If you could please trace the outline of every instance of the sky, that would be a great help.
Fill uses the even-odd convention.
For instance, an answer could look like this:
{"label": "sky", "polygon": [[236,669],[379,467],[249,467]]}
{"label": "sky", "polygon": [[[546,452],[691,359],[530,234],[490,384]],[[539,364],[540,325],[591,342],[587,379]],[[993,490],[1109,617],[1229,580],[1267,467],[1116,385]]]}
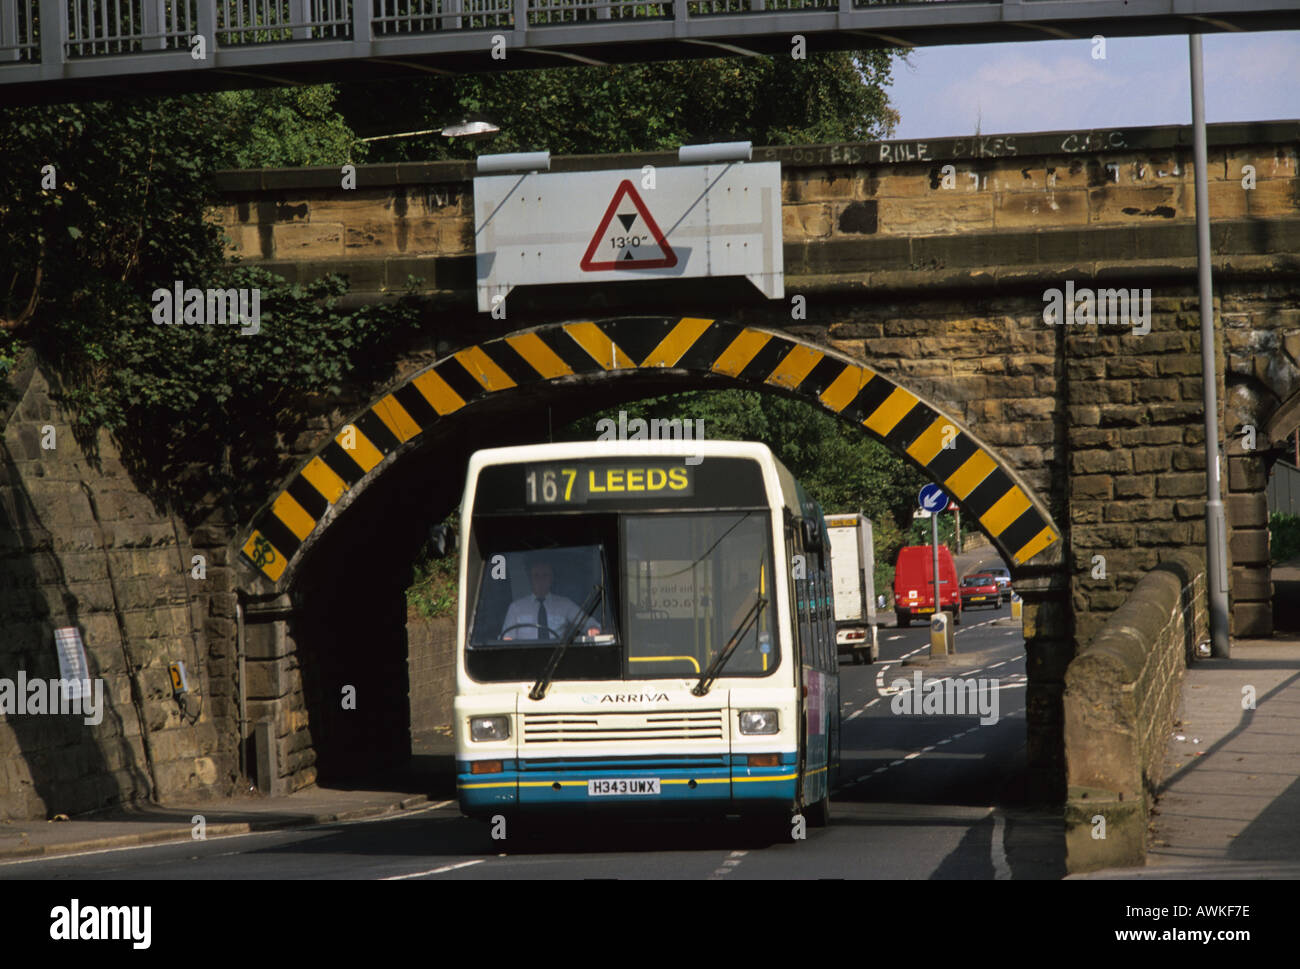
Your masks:
{"label": "sky", "polygon": [[[983,134],[1182,124],[1191,123],[1190,81],[1187,36],[1106,38],[1104,60],[1093,58],[1094,43],[1086,39],[918,48],[909,55],[911,67],[895,59],[890,99],[902,118],[892,138],[910,140]],[[1207,123],[1300,119],[1300,30],[1203,35]]]}

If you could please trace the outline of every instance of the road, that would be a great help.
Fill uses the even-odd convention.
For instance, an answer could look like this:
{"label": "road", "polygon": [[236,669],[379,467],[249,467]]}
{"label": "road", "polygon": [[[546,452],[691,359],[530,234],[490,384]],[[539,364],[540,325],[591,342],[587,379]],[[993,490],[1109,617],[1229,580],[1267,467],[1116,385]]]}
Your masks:
{"label": "road", "polygon": [[[809,828],[801,840],[731,821],[618,824],[597,828],[574,826],[492,840],[489,825],[462,818],[451,801],[384,818],[174,844],[118,849],[0,866],[0,879],[376,879],[659,878],[690,879],[821,878],[977,879],[1056,878],[1064,874],[1056,843],[1060,820],[1021,805],[1025,739],[1024,645],[1018,623],[995,623],[1009,612],[1004,605],[997,610],[968,611],[956,637],[961,668],[948,668],[949,675],[997,680],[998,719],[982,726],[979,715],[915,715],[893,712],[893,685],[923,667],[903,664],[908,658],[928,654],[928,627],[881,628],[881,660],[874,665],[842,666],[842,769],[829,828]],[[944,675],[944,667],[923,668],[926,680]]]}

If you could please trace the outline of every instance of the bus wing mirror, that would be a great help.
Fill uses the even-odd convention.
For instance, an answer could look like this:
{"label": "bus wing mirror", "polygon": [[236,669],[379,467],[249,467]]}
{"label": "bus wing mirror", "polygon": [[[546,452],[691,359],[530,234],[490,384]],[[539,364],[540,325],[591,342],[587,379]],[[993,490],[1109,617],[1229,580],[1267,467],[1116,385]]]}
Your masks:
{"label": "bus wing mirror", "polygon": [[821,530],[818,526],[818,522],[814,519],[802,518],[803,543],[805,550],[814,551],[822,551]]}

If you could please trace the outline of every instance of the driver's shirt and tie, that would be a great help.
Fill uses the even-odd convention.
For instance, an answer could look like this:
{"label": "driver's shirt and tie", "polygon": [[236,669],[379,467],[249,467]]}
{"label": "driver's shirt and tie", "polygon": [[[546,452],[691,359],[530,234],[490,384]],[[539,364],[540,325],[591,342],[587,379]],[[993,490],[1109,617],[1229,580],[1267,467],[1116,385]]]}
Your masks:
{"label": "driver's shirt and tie", "polygon": [[[509,606],[502,627],[502,635],[518,640],[552,639],[559,641],[572,622],[579,617],[579,606],[566,597],[549,594],[541,598],[531,595],[516,600]],[[599,623],[589,616],[587,620],[588,627],[599,627]]]}

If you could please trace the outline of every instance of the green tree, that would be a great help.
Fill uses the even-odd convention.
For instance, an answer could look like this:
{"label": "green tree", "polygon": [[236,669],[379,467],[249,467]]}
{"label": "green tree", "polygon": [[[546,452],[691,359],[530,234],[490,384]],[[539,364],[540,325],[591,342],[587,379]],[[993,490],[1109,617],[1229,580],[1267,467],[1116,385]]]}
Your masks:
{"label": "green tree", "polygon": [[[262,270],[238,267],[225,261],[222,231],[204,217],[213,200],[213,169],[226,161],[222,139],[211,136],[236,126],[225,98],[193,97],[9,110],[0,118],[0,266],[5,267],[0,300],[0,368],[6,370],[21,349],[30,347],[55,366],[62,395],[74,410],[79,435],[89,448],[98,427],[117,432],[132,466],[159,498],[182,504],[212,490],[238,491],[253,461],[277,461],[273,429],[281,420],[310,406],[313,398],[338,392],[344,381],[379,366],[377,347],[401,325],[419,319],[410,302],[340,312],[336,303],[347,287],[337,276],[299,287]],[[261,292],[260,333],[242,337],[237,326],[162,326],[153,321],[153,295],[158,288],[171,293],[176,280],[188,288],[258,288]]]}
{"label": "green tree", "polygon": [[371,160],[388,161],[469,158],[481,153],[548,149],[554,154],[572,154],[668,150],[683,144],[747,139],[758,145],[806,144],[877,139],[891,134],[899,117],[889,106],[886,88],[891,82],[891,50],[814,54],[799,62],[790,57],[730,58],[615,66],[603,70],[584,67],[475,74],[427,81],[408,80],[339,85],[339,110],[360,133],[375,136],[433,129],[466,116],[487,116],[503,130],[494,139],[450,142],[437,133],[371,142]]}
{"label": "green tree", "polygon": [[222,92],[213,96],[214,114],[221,118],[221,128],[214,142],[216,166],[233,168],[290,167],[360,163],[366,159],[367,147],[334,107],[337,90],[335,85],[314,85],[290,89],[262,89]]}

